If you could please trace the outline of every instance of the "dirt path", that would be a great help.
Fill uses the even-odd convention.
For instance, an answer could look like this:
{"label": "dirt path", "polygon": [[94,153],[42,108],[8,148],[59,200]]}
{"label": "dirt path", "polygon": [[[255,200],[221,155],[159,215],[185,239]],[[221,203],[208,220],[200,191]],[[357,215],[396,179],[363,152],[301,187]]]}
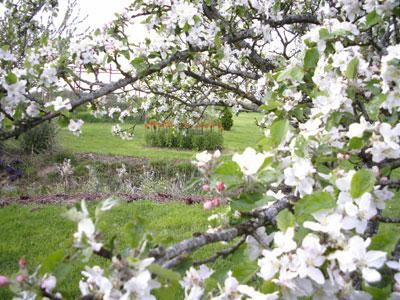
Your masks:
{"label": "dirt path", "polygon": [[96,201],[106,199],[112,196],[119,198],[127,202],[132,202],[142,200],[149,200],[160,203],[164,203],[176,201],[185,203],[189,205],[203,202],[209,199],[202,196],[191,196],[177,197],[170,194],[162,193],[144,195],[144,194],[110,193],[100,193],[94,192],[92,193],[63,194],[38,195],[32,196],[22,196],[18,198],[0,199],[0,208],[13,204],[46,204],[65,203],[70,204],[78,202],[82,200],[91,201]]}

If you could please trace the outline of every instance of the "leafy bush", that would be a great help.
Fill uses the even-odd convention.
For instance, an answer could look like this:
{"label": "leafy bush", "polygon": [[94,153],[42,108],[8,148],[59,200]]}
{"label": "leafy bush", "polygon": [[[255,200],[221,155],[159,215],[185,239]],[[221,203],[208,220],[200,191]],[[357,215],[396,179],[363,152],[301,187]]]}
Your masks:
{"label": "leafy bush", "polygon": [[225,108],[221,117],[221,122],[223,129],[228,131],[232,128],[233,124],[233,115],[230,108]]}
{"label": "leafy bush", "polygon": [[161,159],[150,160],[149,165],[156,177],[165,177],[170,178],[178,175],[190,177],[191,176],[198,175],[198,171],[196,167],[192,163],[184,161],[185,162],[177,162],[169,160]]}
{"label": "leafy bush", "polygon": [[[82,120],[86,123],[114,123],[119,119],[117,118],[112,118],[107,115],[97,117],[97,118],[92,114],[89,112],[85,111],[85,112],[78,112],[76,118]],[[126,123],[131,123],[140,124],[144,123],[144,117],[140,116],[129,116],[124,119]]]}
{"label": "leafy bush", "polygon": [[70,159],[72,164],[75,165],[77,162],[77,158],[72,152],[64,150],[59,151],[55,152],[52,158],[52,161],[56,163],[63,163],[65,159]]}
{"label": "leafy bush", "polygon": [[212,150],[221,149],[223,145],[223,137],[221,132],[214,131],[210,130],[206,130],[190,129],[179,130],[171,128],[167,128],[163,129],[150,129],[146,131],[145,140],[147,145],[154,147],[180,148],[183,149],[194,149],[199,151],[204,150]]}
{"label": "leafy bush", "polygon": [[39,126],[33,128],[27,132],[23,134],[20,138],[20,146],[22,150],[26,153],[41,153],[54,150],[56,143],[56,138],[58,130],[55,124],[49,122],[45,122]]}

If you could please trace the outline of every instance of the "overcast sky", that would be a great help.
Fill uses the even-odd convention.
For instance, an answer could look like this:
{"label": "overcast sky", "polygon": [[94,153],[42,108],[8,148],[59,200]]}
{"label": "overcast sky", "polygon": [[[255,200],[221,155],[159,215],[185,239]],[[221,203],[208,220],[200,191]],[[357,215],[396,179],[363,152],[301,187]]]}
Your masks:
{"label": "overcast sky", "polygon": [[[114,14],[117,13],[122,12],[124,8],[128,6],[133,0],[77,0],[82,17],[88,15],[84,25],[96,28],[101,27],[105,24],[113,20]],[[60,0],[61,10],[63,5],[68,1],[66,0]]]}

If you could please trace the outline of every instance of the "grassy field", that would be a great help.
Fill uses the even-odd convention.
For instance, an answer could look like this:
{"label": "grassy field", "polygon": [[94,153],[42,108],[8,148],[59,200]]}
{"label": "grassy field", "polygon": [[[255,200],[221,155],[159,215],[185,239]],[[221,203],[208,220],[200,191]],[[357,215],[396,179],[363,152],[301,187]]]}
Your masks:
{"label": "grassy field", "polygon": [[[63,249],[66,243],[71,243],[72,235],[76,228],[75,224],[61,216],[66,210],[66,205],[48,205],[44,206],[36,205],[14,205],[0,209],[0,226],[1,230],[0,249],[0,274],[11,276],[18,271],[18,258],[24,255],[30,268],[36,267],[50,254],[59,249]],[[107,227],[105,238],[121,234],[121,228],[131,220],[137,214],[149,221],[148,226],[152,232],[156,233],[156,239],[165,243],[172,243],[190,237],[193,232],[205,231],[207,227],[207,218],[211,213],[204,210],[198,205],[189,206],[181,203],[158,204],[146,201],[120,205],[105,214],[99,227]],[[77,263],[72,266],[72,271],[59,286],[65,299],[73,299],[77,296],[76,292],[80,278],[80,271],[83,265],[82,263]],[[198,257],[209,257],[212,249],[199,250]],[[104,265],[104,260],[96,257],[88,265]],[[0,289],[0,299],[10,299],[10,295],[6,294],[4,290]],[[215,262],[220,265],[229,266],[229,259]],[[92,211],[95,205],[89,205]]]}
{"label": "grassy field", "polygon": [[[89,153],[87,152],[109,155],[119,155],[140,157],[157,158],[161,159],[165,158],[184,159],[192,158],[196,151],[188,151],[163,148],[152,148],[146,146],[144,138],[145,130],[143,125],[138,125],[135,129],[135,136],[133,140],[129,141],[125,141],[111,134],[112,123],[86,123],[83,127],[83,132],[80,137],[76,137],[66,130],[61,131],[59,140],[62,147],[74,152]],[[234,125],[231,130],[224,132],[224,152],[229,153],[236,151],[242,150],[247,146],[254,146],[262,136],[262,132],[257,127],[255,123],[255,118],[259,119],[260,115],[255,113],[243,113],[234,118]]]}

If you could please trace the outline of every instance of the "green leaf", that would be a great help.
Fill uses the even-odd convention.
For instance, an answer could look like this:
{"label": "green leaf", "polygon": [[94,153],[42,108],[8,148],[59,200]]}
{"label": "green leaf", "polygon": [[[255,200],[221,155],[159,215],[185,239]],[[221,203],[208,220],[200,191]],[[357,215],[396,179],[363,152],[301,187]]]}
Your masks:
{"label": "green leaf", "polygon": [[367,27],[370,27],[377,24],[381,21],[381,17],[375,10],[369,13],[368,14],[366,18],[366,23]]}
{"label": "green leaf", "polygon": [[303,79],[304,75],[303,69],[297,66],[295,67],[289,68],[282,71],[280,73],[278,76],[277,81],[283,81],[289,79],[300,81]]}
{"label": "green leaf", "polygon": [[222,175],[226,175],[241,176],[243,175],[240,168],[237,163],[236,163],[232,161],[225,161],[215,169],[214,174]]}
{"label": "green leaf", "polygon": [[64,116],[62,116],[58,118],[58,123],[60,127],[64,128],[68,126],[70,120],[68,120],[70,119]]}
{"label": "green leaf", "polygon": [[181,287],[179,283],[177,282],[171,282],[168,284],[162,285],[162,287],[154,290],[152,293],[156,298],[156,299],[165,300],[174,300],[179,299],[183,292]]}
{"label": "green leaf", "polygon": [[387,95],[383,94],[379,94],[379,95],[373,97],[365,106],[367,112],[369,116],[372,120],[377,120],[380,110],[381,105],[386,101]]}
{"label": "green leaf", "polygon": [[305,70],[306,69],[314,69],[317,65],[319,58],[319,53],[317,48],[315,47],[308,49],[305,54],[304,63]]}
{"label": "green leaf", "polygon": [[46,258],[43,262],[42,265],[41,269],[41,273],[51,273],[62,261],[64,257],[65,253],[64,254],[64,249],[60,249],[55,251],[48,256]]}
{"label": "green leaf", "polygon": [[214,170],[213,177],[214,177],[219,180],[222,181],[229,186],[232,185],[239,183],[242,181],[243,174],[238,164],[232,161],[228,161],[223,163],[218,167]]}
{"label": "green leaf", "polygon": [[351,181],[351,184],[350,193],[353,198],[358,198],[362,196],[365,192],[369,192],[372,191],[376,180],[374,175],[372,171],[367,169],[362,169],[357,172],[356,172]]}
{"label": "green leaf", "polygon": [[372,238],[371,240],[371,244],[369,248],[371,250],[377,250],[384,251],[388,253],[392,253],[393,252],[400,237],[400,227],[396,224],[382,224],[382,222],[379,226],[378,231]]}
{"label": "green leaf", "polygon": [[262,200],[264,195],[260,192],[253,192],[251,193],[243,193],[238,197],[233,199],[232,203],[231,201],[231,206],[232,210],[245,211],[250,211],[257,207],[257,202]]}
{"label": "green leaf", "polygon": [[330,194],[326,192],[317,192],[310,195],[305,196],[296,203],[294,208],[295,212],[296,219],[298,223],[302,223],[306,220],[312,218],[311,215],[312,214],[319,211],[333,208],[336,206],[336,202]]}
{"label": "green leaf", "polygon": [[258,268],[257,261],[250,261],[248,260],[246,261],[236,265],[232,268],[232,273],[235,278],[240,282],[245,284],[246,283],[250,281],[256,274],[258,272]]}
{"label": "green leaf", "polygon": [[171,281],[175,281],[178,282],[181,278],[180,274],[171,270],[167,269],[164,268],[157,264],[153,264],[149,266],[148,269],[151,273],[156,275],[161,278]]}
{"label": "green leaf", "polygon": [[389,297],[392,292],[392,288],[390,284],[387,285],[383,287],[377,287],[364,284],[362,289],[372,296],[374,300],[389,299],[394,299]]}
{"label": "green leaf", "polygon": [[130,58],[130,54],[128,50],[120,50],[120,54],[123,55],[128,61]]}
{"label": "green leaf", "polygon": [[132,248],[136,248],[139,244],[142,239],[145,232],[144,224],[138,220],[135,219],[136,222],[131,222],[125,225],[123,229],[123,233],[125,237],[126,240]]}
{"label": "green leaf", "polygon": [[397,169],[393,169],[390,174],[390,179],[395,181],[400,180],[400,168],[395,168]]}
{"label": "green leaf", "polygon": [[357,70],[359,61],[358,58],[354,57],[349,63],[347,67],[346,74],[347,78],[351,79],[355,79],[357,74]]}
{"label": "green leaf", "polygon": [[185,33],[188,33],[190,30],[191,26],[186,22],[184,25],[184,27],[182,28]]}
{"label": "green leaf", "polygon": [[131,65],[136,69],[137,73],[142,73],[145,69],[146,71],[147,66],[145,58],[141,56],[135,58],[131,61]]}
{"label": "green leaf", "polygon": [[181,72],[185,70],[186,69],[186,65],[183,63],[179,63],[178,65],[177,63],[176,70],[179,72]]}
{"label": "green leaf", "polygon": [[325,28],[321,28],[319,31],[319,36],[321,40],[325,40],[329,39],[330,35],[328,30]]}
{"label": "green leaf", "polygon": [[268,294],[273,293],[279,291],[279,286],[270,281],[264,281],[260,289],[261,292],[265,294]]}
{"label": "green leaf", "polygon": [[290,227],[294,227],[295,225],[295,217],[288,209],[284,209],[277,215],[276,220],[278,228],[281,231],[285,231]]}
{"label": "green leaf", "polygon": [[17,83],[18,78],[17,77],[14,73],[10,72],[10,74],[9,72],[5,78],[7,83],[7,84],[11,85]]}
{"label": "green leaf", "polygon": [[361,149],[363,145],[363,139],[358,137],[353,137],[349,142],[349,149],[352,150]]}
{"label": "green leaf", "polygon": [[272,124],[270,129],[271,139],[272,142],[274,146],[279,146],[283,141],[284,140],[289,129],[289,121],[285,119],[276,119]]}
{"label": "green leaf", "polygon": [[260,108],[261,110],[270,111],[274,110],[281,106],[282,105],[281,102],[276,100],[276,93],[274,92],[268,91],[264,97],[263,100],[265,104],[261,105]]}

